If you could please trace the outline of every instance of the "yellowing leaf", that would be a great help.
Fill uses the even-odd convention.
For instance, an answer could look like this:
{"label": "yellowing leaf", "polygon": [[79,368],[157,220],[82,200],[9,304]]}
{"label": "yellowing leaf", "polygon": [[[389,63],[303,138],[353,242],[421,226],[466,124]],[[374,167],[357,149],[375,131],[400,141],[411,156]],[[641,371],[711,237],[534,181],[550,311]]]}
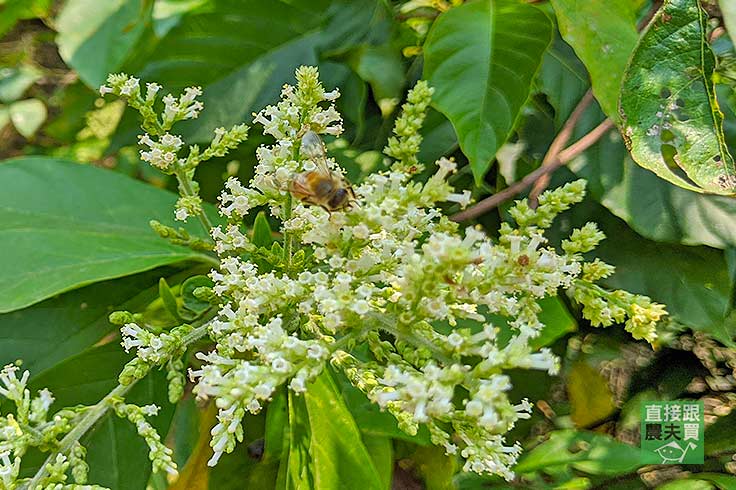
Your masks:
{"label": "yellowing leaf", "polygon": [[572,407],[571,418],[577,427],[586,427],[603,420],[615,410],[615,403],[607,382],[597,370],[582,361],[573,366],[569,376],[567,389]]}

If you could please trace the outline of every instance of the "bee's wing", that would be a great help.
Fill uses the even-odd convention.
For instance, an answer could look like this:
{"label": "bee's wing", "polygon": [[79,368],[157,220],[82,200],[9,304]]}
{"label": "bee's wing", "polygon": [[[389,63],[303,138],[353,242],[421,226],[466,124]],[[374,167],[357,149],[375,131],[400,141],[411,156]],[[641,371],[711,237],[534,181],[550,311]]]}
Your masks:
{"label": "bee's wing", "polygon": [[305,173],[300,173],[295,176],[289,183],[289,191],[297,197],[302,199],[308,197],[314,196],[314,193],[304,181],[305,177]]}
{"label": "bee's wing", "polygon": [[316,166],[316,170],[314,170],[325,177],[332,178],[333,173],[327,164],[326,156],[323,154],[313,159]]}
{"label": "bee's wing", "polygon": [[326,177],[332,177],[332,172],[327,164],[326,158],[327,157],[324,144],[319,136],[314,131],[309,131],[303,136],[300,149],[300,153],[310,159],[317,167],[315,171]]}

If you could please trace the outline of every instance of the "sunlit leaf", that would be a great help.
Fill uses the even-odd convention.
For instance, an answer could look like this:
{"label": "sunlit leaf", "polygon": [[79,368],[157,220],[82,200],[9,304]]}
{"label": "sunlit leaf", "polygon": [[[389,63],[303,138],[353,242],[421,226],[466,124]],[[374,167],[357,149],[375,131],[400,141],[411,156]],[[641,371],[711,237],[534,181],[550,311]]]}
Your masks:
{"label": "sunlit leaf", "polygon": [[715,97],[715,88],[712,79],[715,61],[707,39],[707,16],[696,0],[667,0],[649,24],[634,52],[624,78],[620,103],[624,136],[634,161],[665,179],[687,189],[718,194],[733,194],[736,190],[736,168],[724,140],[722,125],[723,117]]}
{"label": "sunlit leaf", "polygon": [[9,106],[9,115],[11,121],[20,134],[27,138],[31,138],[47,118],[47,110],[45,104],[41,101],[37,99],[27,99],[21,101],[15,102]]}
{"label": "sunlit leaf", "polygon": [[142,0],[109,0],[102,2],[95,0],[68,0],[56,20],[56,27],[59,34],[57,40],[60,55],[68,65],[74,68],[84,82],[89,86],[95,89],[104,82],[108,73],[118,70],[128,56],[143,32],[147,22],[150,18],[153,2]]}
{"label": "sunlit leaf", "polygon": [[456,130],[461,149],[470,161],[476,183],[480,181],[490,167],[497,151],[510,135],[522,106],[528,98],[532,80],[538,69],[544,52],[551,40],[551,24],[546,15],[534,6],[511,0],[484,0],[460,5],[440,15],[430,30],[424,48],[424,76],[434,88],[433,105],[449,118]]}
{"label": "sunlit leaf", "polygon": [[621,82],[628,59],[637,42],[636,18],[638,9],[642,2],[638,0],[552,0],[562,37],[573,49],[588,69],[594,94],[609,117],[618,118],[618,102]]}

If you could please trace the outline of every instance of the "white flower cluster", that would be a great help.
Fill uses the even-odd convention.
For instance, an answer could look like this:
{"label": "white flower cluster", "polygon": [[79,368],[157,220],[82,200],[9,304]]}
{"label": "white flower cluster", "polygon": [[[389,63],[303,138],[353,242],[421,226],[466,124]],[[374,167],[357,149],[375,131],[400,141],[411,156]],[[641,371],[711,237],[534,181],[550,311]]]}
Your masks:
{"label": "white flower cluster", "polygon": [[[342,169],[319,149],[315,134],[340,135],[343,126],[333,103],[340,93],[324,91],[315,67],[301,67],[296,71],[297,86],[283,86],[281,101],[254,116],[276,142],[257,149],[258,165],[248,186],[231,177],[220,197],[220,211],[229,223],[210,229],[221,264],[211,275],[220,305],[218,317],[209,324],[209,335],[216,345],[210,352],[196,354],[202,365],[190,371],[197,397],[215,399],[218,423],[212,430],[213,466],[243,438],[242,420],[246,413],[258,413],[281,385],[302,394],[330,362],[372,401],[395,416],[401,429],[413,435],[421,424],[427,427],[434,443],[465,458],[465,470],[511,477],[521,446],[507,443],[504,436],[519,419],[528,418],[532,407],[527,400],[510,400],[508,370],[519,368],[558,372],[558,361],[548,349],[535,350],[532,346],[542,329],[539,300],[567,289],[583,307],[583,314],[597,326],[623,321],[636,338],[654,339],[656,322],[665,310],[647,298],[600,288],[594,282],[611,274],[614,268],[600,261],[586,262],[581,255],[593,249],[604,237],[592,223],[576,231],[562,244],[562,254],[549,245],[543,233],[557,215],[584,198],[584,182],[577,181],[543,194],[535,211],[523,200],[509,211],[518,226],[503,223],[496,242],[473,227],[462,231],[440,211],[439,204],[467,206],[470,192],[456,193],[446,179],[457,168],[453,160],[439,159],[436,172],[423,183],[411,179],[423,166],[416,158],[422,138],[419,132],[433,89],[421,81],[410,92],[385,152],[395,160],[389,170],[371,175],[348,194],[355,195],[347,207],[332,212],[296,199],[289,190],[298,174],[326,166],[333,175],[319,177],[345,187]],[[132,380],[180,356],[186,326],[158,335],[125,320],[123,346],[137,349],[138,357],[127,366],[120,380]],[[256,208],[264,208],[281,222],[281,239],[270,248],[256,246],[242,228],[243,218]],[[216,132],[216,144],[230,149],[245,137],[245,126]],[[178,149],[179,140],[159,131],[159,143],[140,139],[152,152],[162,144],[160,158]],[[192,172],[200,152],[194,147],[182,167]],[[165,449],[157,450],[158,465],[167,469]],[[127,89],[128,78],[115,84],[116,93]],[[182,199],[199,198],[182,185]]]}
{"label": "white flower cluster", "polygon": [[[575,182],[540,196],[540,207],[533,211],[523,202],[511,211],[519,228],[504,224],[497,242],[471,227],[463,233],[437,207],[440,202],[468,205],[471,193],[455,193],[446,178],[456,169],[452,160],[440,159],[436,173],[423,183],[410,180],[421,165],[415,159],[422,137],[418,134],[432,91],[423,81],[411,91],[386,153],[398,159],[391,170],[372,175],[354,189],[356,199],[346,209],[332,212],[295,200],[287,189],[297,173],[316,169],[315,152],[306,151],[301,138],[310,133],[337,135],[342,131],[339,115],[332,104],[339,93],[324,91],[315,68],[303,67],[296,72],[297,86],[284,86],[281,102],[262,111],[254,117],[277,142],[258,148],[256,173],[248,187],[231,177],[220,198],[220,210],[229,225],[212,229],[222,267],[211,274],[222,306],[209,331],[217,346],[210,352],[197,354],[204,365],[190,372],[198,397],[216,399],[219,423],[212,429],[213,465],[243,437],[241,422],[246,412],[258,413],[281,384],[300,394],[330,361],[375,403],[395,416],[403,430],[414,434],[421,423],[429,428],[433,442],[466,459],[465,470],[513,477],[512,467],[520,451],[518,444],[508,445],[504,437],[518,419],[530,417],[531,405],[525,400],[514,402],[507,397],[512,384],[504,371],[515,368],[539,369],[556,374],[559,362],[547,348],[536,352],[530,344],[541,332],[539,300],[563,289],[573,290],[593,316],[616,298],[592,283],[611,272],[604,263],[585,263],[581,254],[595,246],[602,236],[593,225],[577,230],[565,244],[563,255],[548,245],[543,233],[555,216],[583,198],[584,182]],[[282,241],[269,251],[255,246],[241,228],[242,218],[260,206],[282,221]],[[657,305],[642,303],[642,335],[651,340],[654,323],[663,312]],[[143,357],[155,355],[156,348],[144,333],[132,328],[126,346],[137,347]],[[339,182],[343,170],[329,157],[325,162]],[[458,392],[467,393],[463,400],[455,399]],[[624,307],[624,317],[633,311]]]}
{"label": "white flower cluster", "polygon": [[[21,482],[19,476],[21,459],[31,447],[47,448],[56,446],[59,437],[72,429],[78,416],[78,411],[71,409],[65,409],[58,412],[49,420],[48,413],[54,401],[52,394],[46,389],[40,390],[35,397],[31,397],[30,390],[26,387],[31,373],[25,371],[18,377],[19,367],[13,364],[5,366],[0,372],[0,395],[13,402],[15,406],[15,414],[0,415],[0,488],[15,489]],[[71,467],[74,480],[80,484],[86,483],[86,463],[77,456],[84,453],[84,448],[77,443],[68,456],[59,453],[54,468],[63,468],[63,471],[51,472],[45,483],[58,483],[66,480],[65,471]]]}

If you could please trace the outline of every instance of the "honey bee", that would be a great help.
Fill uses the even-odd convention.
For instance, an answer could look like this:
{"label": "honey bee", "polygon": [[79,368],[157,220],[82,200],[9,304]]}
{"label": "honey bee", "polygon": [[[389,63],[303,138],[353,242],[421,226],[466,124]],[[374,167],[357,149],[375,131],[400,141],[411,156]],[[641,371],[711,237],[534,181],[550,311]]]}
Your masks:
{"label": "honey bee", "polygon": [[301,140],[300,154],[307,157],[313,161],[317,167],[315,170],[307,171],[296,174],[289,184],[289,191],[297,198],[309,204],[317,205],[330,212],[339,210],[348,206],[355,197],[352,187],[343,177],[330,170],[326,162],[326,153],[323,143],[317,134],[312,131],[307,131]]}

